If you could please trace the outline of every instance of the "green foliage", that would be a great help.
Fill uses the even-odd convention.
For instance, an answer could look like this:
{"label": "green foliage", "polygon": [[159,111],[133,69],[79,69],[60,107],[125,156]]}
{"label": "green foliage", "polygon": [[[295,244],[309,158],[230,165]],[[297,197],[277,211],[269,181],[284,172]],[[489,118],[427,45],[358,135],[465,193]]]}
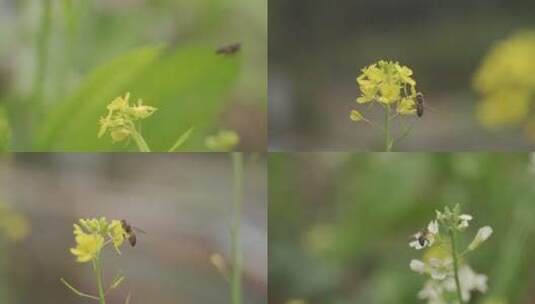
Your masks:
{"label": "green foliage", "polygon": [[[116,151],[133,150],[133,145],[114,145],[108,138],[97,139],[99,118],[106,113],[106,106],[111,100],[128,92],[144,100],[147,105],[155,106],[159,109],[156,114],[142,123],[142,132],[153,151],[167,151],[175,142],[178,137],[194,125],[198,135],[206,134],[214,125],[215,118],[222,106],[226,96],[238,75],[240,57],[228,57],[216,56],[212,49],[195,46],[189,46],[176,49],[165,49],[161,47],[143,47],[121,56],[95,69],[72,95],[58,104],[41,129],[41,133],[36,149],[50,151]],[[185,148],[200,150],[202,137],[186,143]]]}

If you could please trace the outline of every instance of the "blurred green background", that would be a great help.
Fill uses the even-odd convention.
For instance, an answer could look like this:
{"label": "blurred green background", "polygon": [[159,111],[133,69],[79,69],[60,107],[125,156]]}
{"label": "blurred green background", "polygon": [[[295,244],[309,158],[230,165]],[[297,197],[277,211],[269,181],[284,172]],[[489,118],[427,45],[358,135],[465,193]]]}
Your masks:
{"label": "blurred green background", "polygon": [[[66,0],[1,0],[0,5],[0,134],[1,146],[4,150],[27,151],[114,151],[135,150],[135,145],[113,144],[109,137],[97,139],[98,119],[106,113],[106,105],[114,98],[131,91],[133,101],[141,98],[149,105],[158,107],[159,111],[142,123],[142,132],[153,150],[164,151],[170,148],[180,135],[191,127],[196,128],[183,150],[204,151],[204,137],[221,128],[237,130],[242,139],[239,150],[263,151],[266,145],[267,55],[267,0],[94,0],[88,1]],[[233,56],[216,55],[215,50],[221,46],[237,42],[242,44],[242,52]]]}
{"label": "blurred green background", "polygon": [[532,241],[535,228],[535,164],[527,153],[509,154],[372,153],[272,153],[268,162],[269,178],[269,303],[284,303],[289,299],[304,299],[308,304],[321,303],[343,304],[348,303],[425,303],[417,299],[417,293],[422,287],[426,278],[409,270],[409,261],[421,254],[408,246],[410,236],[423,227],[435,216],[434,210],[443,208],[445,204],[460,203],[464,212],[473,215],[474,219],[462,242],[467,245],[480,226],[489,225],[494,228],[494,234],[480,249],[466,258],[475,271],[489,276],[489,290],[485,295],[475,294],[471,303],[535,303],[535,266],[533,258],[535,245]]}
{"label": "blurred green background", "polygon": [[[80,218],[105,216],[109,219],[124,219],[147,232],[138,235],[136,247],[123,246],[119,257],[111,247],[104,250],[103,259],[105,280],[109,285],[115,274],[121,273],[127,278],[120,287],[110,293],[107,299],[109,303],[124,303],[128,292],[132,293],[131,303],[225,304],[229,302],[230,285],[210,262],[209,256],[219,252],[228,263],[230,256],[229,225],[232,221],[233,173],[230,157],[227,153],[133,154],[99,154],[23,153],[0,157],[0,303],[20,304],[25,303],[93,303],[94,301],[77,297],[60,282],[61,276],[80,290],[94,294],[96,290],[94,275],[89,264],[79,264],[68,250],[75,245],[72,224]],[[244,200],[241,230],[243,261],[243,303],[267,304],[267,196],[265,155],[246,155],[244,170]],[[13,220],[15,213],[24,217],[29,228],[24,235],[14,238],[13,231],[21,231]]]}
{"label": "blurred green background", "polygon": [[[515,127],[501,128],[495,132],[484,129],[476,120],[475,109],[480,98],[473,88],[473,77],[488,51],[500,40],[508,37],[518,30],[535,28],[535,2],[523,0],[500,0],[434,1],[418,0],[396,1],[389,0],[363,1],[340,0],[334,1],[309,0],[270,0],[269,5],[269,133],[271,149],[282,151],[335,151],[353,150],[376,151],[382,149],[382,133],[366,125],[353,123],[349,118],[350,110],[358,107],[354,100],[360,95],[355,79],[362,68],[381,59],[397,60],[413,69],[418,90],[424,93],[428,108],[423,118],[414,120],[415,127],[409,136],[394,147],[399,151],[525,150],[533,149],[533,142],[526,140],[522,129]],[[376,108],[367,116],[381,123],[381,112]],[[532,61],[533,56],[525,59]]]}

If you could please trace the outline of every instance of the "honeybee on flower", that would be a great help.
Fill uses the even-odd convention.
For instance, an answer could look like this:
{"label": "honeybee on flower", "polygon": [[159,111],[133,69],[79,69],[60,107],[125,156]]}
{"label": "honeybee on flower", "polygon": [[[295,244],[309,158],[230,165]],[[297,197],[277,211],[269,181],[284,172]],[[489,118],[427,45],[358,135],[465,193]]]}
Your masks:
{"label": "honeybee on flower", "polygon": [[[395,61],[389,61],[381,60],[362,69],[360,75],[356,78],[356,82],[360,90],[361,95],[355,100],[359,104],[377,103],[384,109],[385,115],[384,126],[386,151],[390,151],[395,141],[391,135],[390,125],[390,121],[396,118],[406,116],[416,116],[421,117],[424,113],[424,103],[423,94],[416,89],[416,82],[413,77],[413,72],[409,67],[402,65]],[[350,113],[350,119],[355,122],[366,122],[371,125],[376,126],[372,122],[365,117],[360,111],[353,109]],[[409,133],[406,127],[402,133]],[[403,134],[400,139],[407,134]]]}
{"label": "honeybee on flower", "polygon": [[436,220],[434,220],[429,223],[427,227],[419,231],[412,236],[412,240],[409,244],[409,246],[418,250],[428,247],[432,246],[435,240],[435,237],[438,233],[438,224]]}
{"label": "honeybee on flower", "polygon": [[414,234],[408,246],[418,250],[426,249],[422,259],[412,259],[409,264],[409,268],[415,272],[428,276],[428,280],[417,296],[421,299],[426,300],[430,303],[456,303],[464,303],[470,300],[472,291],[487,292],[487,275],[476,273],[468,264],[464,256],[477,248],[491,236],[494,230],[489,226],[481,227],[469,245],[462,251],[458,250],[457,234],[463,232],[469,227],[473,217],[468,214],[462,214],[458,204],[453,208],[445,207],[443,211],[436,210],[436,218],[429,223],[427,228]]}
{"label": "honeybee on flower", "polygon": [[77,223],[73,224],[73,233],[76,246],[70,249],[70,253],[76,257],[76,262],[81,263],[86,263],[91,262],[92,268],[96,275],[97,281],[98,295],[91,295],[80,291],[74,287],[61,277],[61,282],[68,288],[76,294],[82,297],[90,298],[104,304],[106,303],[106,296],[109,291],[118,287],[126,279],[121,275],[116,277],[105,292],[103,286],[102,267],[102,259],[101,255],[104,248],[109,245],[113,246],[118,254],[121,254],[120,248],[130,236],[130,232],[126,230],[122,221],[118,220],[108,220],[104,217],[99,218],[81,219]]}

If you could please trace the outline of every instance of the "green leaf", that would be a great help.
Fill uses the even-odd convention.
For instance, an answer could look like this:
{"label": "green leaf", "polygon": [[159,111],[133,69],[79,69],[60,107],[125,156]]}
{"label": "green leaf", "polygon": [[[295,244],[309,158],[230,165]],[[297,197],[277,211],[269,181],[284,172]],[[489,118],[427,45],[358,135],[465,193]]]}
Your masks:
{"label": "green leaf", "polygon": [[94,132],[98,127],[98,118],[105,112],[106,106],[112,99],[124,93],[129,84],[141,75],[157,58],[161,51],[161,47],[144,47],[128,53],[97,68],[87,77],[73,95],[60,103],[48,115],[48,119],[41,130],[36,150],[69,151],[89,151],[110,150],[114,148],[104,140],[98,141]]}
{"label": "green leaf", "polygon": [[141,133],[153,151],[165,151],[176,141],[176,135],[195,124],[196,132],[201,137],[189,140],[182,147],[189,150],[204,150],[202,137],[214,127],[217,116],[222,109],[225,100],[237,77],[240,64],[240,56],[216,56],[211,48],[191,46],[168,50],[164,53],[160,47],[147,47],[136,50],[98,68],[88,76],[79,89],[56,109],[45,126],[38,149],[51,151],[135,151],[134,144],[113,144],[109,136],[97,137],[99,118],[105,114],[107,104],[114,98],[130,92],[132,100],[143,99],[145,104],[159,108],[155,114],[141,122]]}
{"label": "green leaf", "polygon": [[190,129],[189,129],[181,135],[175,143],[169,150],[168,152],[173,152],[180,148],[183,144],[187,141],[191,134],[194,129],[192,126]]}

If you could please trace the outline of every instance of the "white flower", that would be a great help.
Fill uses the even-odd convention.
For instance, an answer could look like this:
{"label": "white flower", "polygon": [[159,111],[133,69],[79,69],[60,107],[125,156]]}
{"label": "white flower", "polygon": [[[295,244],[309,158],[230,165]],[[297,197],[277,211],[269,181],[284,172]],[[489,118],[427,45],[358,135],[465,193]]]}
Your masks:
{"label": "white flower", "polygon": [[412,259],[410,263],[410,269],[413,271],[421,274],[425,272],[425,263],[419,260],[413,259]]}
{"label": "white flower", "polygon": [[[459,279],[461,287],[461,294],[463,301],[468,302],[471,297],[471,292],[476,290],[482,293],[487,292],[487,276],[482,274],[478,274],[473,271],[468,265],[463,265],[459,270]],[[453,278],[449,278],[445,284],[445,289],[449,291],[454,292],[456,289],[455,283]]]}
{"label": "white flower", "polygon": [[434,235],[438,234],[439,230],[438,223],[435,219],[428,224],[428,229],[427,227],[428,232]]}
{"label": "white flower", "polygon": [[428,300],[428,304],[447,304],[443,297],[444,288],[443,287],[441,283],[433,280],[428,280],[425,284],[423,289],[418,293],[418,298],[424,300]]}
{"label": "white flower", "polygon": [[[444,300],[444,293],[456,293],[456,288],[455,281],[452,274],[443,280],[428,280],[425,284],[423,289],[417,294],[420,299],[428,300],[428,304],[441,304],[450,303]],[[478,291],[483,293],[487,291],[487,276],[475,273],[469,266],[465,264],[459,270],[459,279],[461,287],[461,295],[464,302],[468,302],[470,300],[472,291]]]}
{"label": "white flower", "polygon": [[457,226],[458,229],[461,230],[462,230],[468,227],[469,225],[469,221],[470,221],[474,218],[470,215],[466,214],[463,214],[459,216],[459,220],[460,220],[459,224]]}
{"label": "white flower", "polygon": [[453,262],[451,258],[444,259],[430,258],[429,261],[429,273],[432,278],[436,280],[443,280],[447,277],[452,275],[453,273]]}
{"label": "white flower", "polygon": [[493,229],[489,226],[485,226],[481,228],[480,228],[477,234],[474,238],[473,240],[468,247],[468,250],[473,250],[477,248],[478,247],[492,235],[493,231]]}

